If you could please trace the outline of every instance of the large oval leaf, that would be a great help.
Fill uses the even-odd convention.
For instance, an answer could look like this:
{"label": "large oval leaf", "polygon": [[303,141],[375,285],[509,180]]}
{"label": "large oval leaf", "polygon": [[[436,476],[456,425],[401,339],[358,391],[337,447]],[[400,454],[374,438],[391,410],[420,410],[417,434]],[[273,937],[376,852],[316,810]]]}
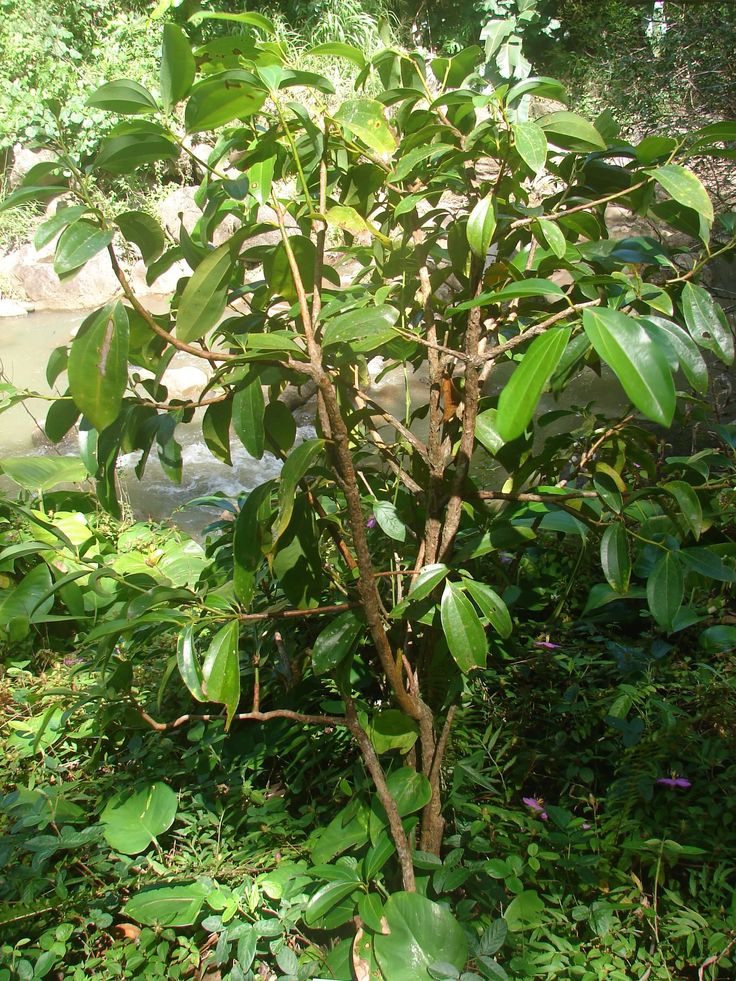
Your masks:
{"label": "large oval leaf", "polygon": [[70,275],[82,267],[95,255],[104,249],[111,243],[114,236],[114,231],[110,229],[103,229],[89,221],[81,219],[69,225],[62,233],[57,243],[54,261],[54,270],[59,277],[63,278]]}
{"label": "large oval leaf", "polygon": [[375,307],[360,308],[337,316],[326,322],[323,334],[323,346],[328,347],[340,343],[348,344],[355,352],[366,353],[397,337],[394,327],[399,317],[399,311],[389,305],[382,305]]}
{"label": "large oval leaf", "polygon": [[543,129],[535,123],[527,121],[513,124],[512,129],[516,149],[522,159],[535,175],[541,171],[546,163],[548,147],[547,138]]}
{"label": "large oval leaf", "polygon": [[0,470],[21,487],[32,492],[45,492],[63,483],[75,483],[86,479],[87,472],[83,462],[77,457],[32,457],[14,457],[0,459]]}
{"label": "large oval leaf", "polygon": [[398,892],[391,895],[384,906],[385,932],[374,936],[374,951],[384,977],[396,981],[430,981],[436,975],[430,974],[429,969],[439,961],[453,965],[459,972],[465,965],[467,954],[467,942],[464,931],[446,907],[441,906],[417,893]]}
{"label": "large oval leaf", "polygon": [[682,307],[688,329],[695,342],[702,348],[713,351],[725,364],[731,364],[734,359],[734,342],[733,335],[721,307],[704,288],[687,282],[682,293]]}
{"label": "large oval leaf", "polygon": [[246,119],[259,110],[266,98],[267,93],[260,87],[257,79],[250,73],[238,70],[229,70],[214,75],[196,84],[193,88],[185,109],[185,123],[187,132],[191,133],[218,128],[236,119]]}
{"label": "large oval leaf", "polygon": [[202,909],[208,889],[200,883],[192,883],[188,885],[168,886],[156,886],[142,890],[130,899],[123,908],[123,913],[128,917],[146,926],[168,928],[192,926],[196,921]]}
{"label": "large oval leaf", "polygon": [[312,652],[312,669],[317,676],[333,669],[345,659],[351,652],[364,627],[364,625],[352,611],[347,611],[330,622],[321,632],[315,642]]}
{"label": "large oval leaf", "polygon": [[665,355],[651,338],[642,325],[632,318],[620,312],[605,307],[593,310],[588,309],[583,312],[584,329],[592,345],[601,358],[611,367],[634,406],[650,419],[666,427],[671,424],[675,409],[675,391],[673,379]]}
{"label": "large oval leaf", "polygon": [[601,564],[605,577],[612,588],[621,594],[627,592],[629,584],[631,571],[631,564],[625,527],[619,522],[615,522],[606,529],[602,537],[600,549]]}
{"label": "large oval leaf", "polygon": [[384,106],[379,102],[367,99],[355,99],[344,102],[334,117],[343,127],[363,141],[367,146],[381,154],[392,154],[396,147],[396,141],[384,115]]}
{"label": "large oval leaf", "polygon": [[713,205],[704,186],[696,175],[689,169],[677,164],[666,164],[647,172],[676,201],[683,205],[696,211],[704,217],[711,225],[714,219]]}
{"label": "large oval leaf", "polygon": [[589,121],[583,117],[574,113],[566,111],[558,111],[539,118],[535,122],[545,133],[548,139],[553,145],[576,152],[606,149],[606,144],[601,135]]}
{"label": "large oval leaf", "polygon": [[466,230],[467,239],[472,251],[478,258],[485,259],[491,244],[496,227],[496,219],[493,195],[489,194],[478,202],[469,215]]}
{"label": "large oval leaf", "polygon": [[122,78],[102,85],[88,98],[87,104],[92,107],[122,114],[138,114],[155,112],[158,107],[156,102],[151,93],[144,87],[134,80]]}
{"label": "large oval leaf", "polygon": [[693,388],[701,394],[705,394],[708,389],[708,370],[705,362],[692,338],[683,328],[669,320],[655,316],[650,316],[640,321],[655,342],[665,347],[669,345],[681,370]]}
{"label": "large oval leaf", "polygon": [[189,342],[203,336],[215,325],[224,312],[227,300],[227,289],[232,267],[232,257],[229,243],[225,243],[211,252],[202,260],[185,286],[179,304],[176,322],[176,334],[181,341]]}
{"label": "large oval leaf", "polygon": [[160,90],[165,109],[170,109],[185,98],[190,91],[196,72],[196,63],[188,39],[180,27],[172,23],[165,23],[163,30],[162,53],[160,71]]}
{"label": "large oval leaf", "polygon": [[139,248],[143,260],[147,264],[154,260],[163,252],[165,245],[164,233],[158,222],[151,216],[144,212],[138,211],[128,211],[117,216],[115,221],[127,241],[131,242]]}
{"label": "large oval leaf", "polygon": [[535,338],[500,395],[495,423],[495,428],[500,438],[508,443],[522,434],[531,420],[540,397],[562,357],[571,333],[571,328],[555,328]]}
{"label": "large oval leaf", "polygon": [[506,638],[511,635],[513,628],[511,617],[506,604],[496,592],[487,584],[470,579],[465,579],[463,584],[486,618],[500,636]]}
{"label": "large oval leaf", "polygon": [[447,581],[443,592],[440,611],[443,631],[451,654],[463,673],[467,673],[475,668],[484,667],[486,660],[488,646],[485,631],[476,610],[457,584]]}
{"label": "large oval leaf", "polygon": [[247,380],[234,394],[232,408],[232,422],[236,433],[248,453],[255,459],[261,459],[263,455],[265,446],[264,417],[265,413],[265,403],[262,388],[259,379],[255,377]]}
{"label": "large oval leaf", "polygon": [[68,363],[68,377],[70,390],[75,403],[84,415],[99,432],[114,422],[118,416],[127,382],[128,332],[128,318],[124,307],[119,302],[105,307],[85,320],[72,343]]}
{"label": "large oval leaf", "polygon": [[105,838],[113,849],[127,855],[134,855],[143,851],[173,824],[178,805],[176,793],[164,783],[156,782],[129,797],[115,797],[107,804],[100,818]]}
{"label": "large oval leaf", "polygon": [[232,621],[219,630],[212,640],[206,654],[202,670],[203,682],[203,692],[208,700],[223,704],[226,709],[226,729],[229,729],[240,699],[240,672],[238,644],[239,640],[239,625],[237,621]]}
{"label": "large oval leaf", "polygon": [[671,630],[683,600],[684,592],[684,578],[680,563],[675,555],[671,552],[667,552],[657,563],[648,578],[646,590],[648,604],[653,617],[659,626],[665,630]]}

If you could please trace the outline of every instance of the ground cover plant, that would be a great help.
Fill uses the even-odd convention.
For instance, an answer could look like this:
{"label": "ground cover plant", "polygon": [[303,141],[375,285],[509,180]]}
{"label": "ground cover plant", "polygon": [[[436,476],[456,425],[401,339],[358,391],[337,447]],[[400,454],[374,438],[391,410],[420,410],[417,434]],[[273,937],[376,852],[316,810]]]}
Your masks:
{"label": "ground cover plant", "polygon": [[[733,428],[708,412],[708,363],[733,361],[733,332],[721,308],[697,280],[709,261],[734,247],[734,215],[718,216],[688,159],[730,153],[735,124],[715,123],[683,137],[650,137],[635,146],[621,141],[608,113],[591,123],[567,108],[564,88],[551,78],[530,77],[487,89],[480,46],[438,59],[389,48],[370,58],[343,41],[318,46],[312,54],[345,58],[359,69],[356,96],[334,106],[328,78],[290,66],[263,14],[199,14],[196,21],[225,20],[238,32],[193,49],[181,27],[166,25],[158,92],[126,78],[102,85],[89,104],[122,117],[94,154],[39,164],[1,207],[61,199],[36,239],[56,243],[55,270],[64,278],[107,249],[123,297],[88,316],[71,345],[53,353],[49,384],[67,378],[45,424],[54,441],[79,424],[82,460],[3,460],[3,472],[40,500],[6,506],[1,628],[16,653],[40,630],[69,651],[71,684],[30,690],[15,739],[20,788],[5,799],[8,862],[16,863],[6,923],[21,923],[7,970],[44,977],[66,954],[70,936],[93,938],[85,955],[70,954],[70,971],[198,970],[208,954],[234,978],[262,976],[408,979],[553,976],[618,977],[729,970],[732,943],[731,826],[715,787],[727,787],[732,703]],[[135,525],[113,540],[87,501],[48,489],[89,473],[101,508],[120,518],[114,467],[120,454],[139,450],[141,474],[153,449],[173,480],[183,466],[175,430],[197,416],[212,454],[229,463],[231,430],[256,460],[268,451],[283,460],[282,472],[231,506],[234,520],[213,525],[206,550]],[[145,212],[106,213],[92,189],[96,180],[179,157],[187,136],[213,138],[198,196],[203,218],[173,244]],[[189,264],[166,314],[151,314],[132,289],[117,259],[121,239],[140,250],[152,280],[179,258]],[[534,418],[543,391],[565,392],[579,372],[613,376],[628,404],[616,419],[570,403]],[[207,363],[212,376],[197,400],[171,399],[160,378],[177,351]],[[405,412],[397,418],[364,383],[367,357],[405,372]],[[315,393],[315,436],[301,441],[283,395],[296,388]],[[660,236],[610,234],[610,204],[653,219]],[[164,853],[159,841],[175,823],[213,829],[211,840]],[[102,912],[53,921],[80,876]],[[667,429],[688,419],[709,433],[704,447],[667,449]],[[137,944],[106,947],[102,935],[122,907],[109,888],[116,878],[130,894],[116,927]],[[90,764],[103,767],[89,803],[73,775],[87,739]],[[701,799],[688,818],[677,793],[693,789],[689,747],[698,749]],[[528,730],[534,719],[560,751],[539,756]],[[28,918],[50,916],[48,930],[33,940],[23,930]],[[697,843],[693,815],[709,830],[713,853]],[[683,722],[692,704],[700,705],[698,739]],[[36,791],[38,751],[53,772]],[[125,759],[134,778],[111,797]],[[227,218],[234,230],[220,246],[211,239]],[[56,798],[59,765],[70,797]],[[709,716],[702,704],[714,696],[721,711]],[[4,405],[24,396],[5,384]],[[214,939],[197,944],[194,924]]]}

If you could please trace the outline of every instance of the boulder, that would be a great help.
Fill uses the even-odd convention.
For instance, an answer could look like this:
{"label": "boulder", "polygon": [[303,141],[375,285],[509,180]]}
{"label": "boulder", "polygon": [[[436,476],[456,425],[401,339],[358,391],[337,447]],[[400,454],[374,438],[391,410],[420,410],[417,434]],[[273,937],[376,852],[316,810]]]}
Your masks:
{"label": "boulder", "polygon": [[0,298],[0,318],[20,317],[28,315],[27,305],[16,300],[10,299]]}
{"label": "boulder", "polygon": [[168,388],[169,398],[186,399],[192,399],[197,397],[207,384],[209,380],[209,376],[206,371],[201,368],[191,365],[186,365],[179,367],[169,367],[160,380]]}
{"label": "boulder", "polygon": [[[195,202],[196,186],[182,186],[176,188],[163,199],[157,207],[159,218],[166,232],[177,240],[182,223],[187,232],[191,234],[197,222],[202,217],[202,211]],[[232,215],[227,215],[214,231],[212,241],[215,246],[220,245],[230,237],[240,224],[237,218]]]}
{"label": "boulder", "polygon": [[10,282],[13,287],[23,292],[33,304],[41,308],[56,310],[95,308],[108,301],[121,292],[106,252],[98,253],[73,277],[61,281],[53,269],[53,246],[48,246],[39,254],[31,244],[26,246],[0,259],[0,274]]}
{"label": "boulder", "polygon": [[19,144],[15,144],[13,148],[13,162],[8,174],[8,184],[10,189],[17,187],[32,167],[41,162],[49,162],[55,160],[56,156],[52,151],[45,149],[30,149]]}
{"label": "boulder", "polygon": [[143,260],[138,260],[133,267],[129,278],[134,291],[138,296],[153,295],[168,296],[174,294],[179,278],[191,276],[191,270],[188,264],[183,260],[177,261],[167,270],[160,275],[152,284],[148,285],[146,278],[146,267]]}

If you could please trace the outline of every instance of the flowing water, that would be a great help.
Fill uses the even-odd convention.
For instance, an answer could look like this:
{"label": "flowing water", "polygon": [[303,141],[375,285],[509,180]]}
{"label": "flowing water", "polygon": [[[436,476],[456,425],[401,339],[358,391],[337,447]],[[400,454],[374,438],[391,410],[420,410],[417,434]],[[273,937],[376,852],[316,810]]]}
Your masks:
{"label": "flowing water", "polygon": [[[236,439],[232,439],[232,467],[227,467],[210,453],[201,436],[200,420],[195,419],[190,425],[178,427],[176,437],[183,449],[183,479],[180,485],[173,484],[162,471],[153,451],[141,482],[133,472],[139,453],[121,458],[119,474],[122,493],[137,517],[161,520],[173,519],[177,525],[195,534],[218,513],[216,507],[179,510],[192,499],[220,492],[232,497],[276,475],[282,464],[268,453],[259,461],[250,457]],[[24,317],[0,319],[0,358],[5,376],[18,387],[49,394],[45,373],[48,356],[55,347],[67,343],[84,317],[80,312],[37,312]],[[55,448],[44,437],[42,425],[49,403],[36,398],[0,414],[0,457],[75,452],[73,439]],[[595,401],[598,408],[614,415],[622,410],[626,401],[615,379],[598,377],[587,368],[566,393],[564,402],[579,404]],[[392,414],[403,419],[405,410],[404,372],[398,369],[376,384],[373,390],[374,397]],[[415,392],[414,406],[418,405],[424,393],[424,373],[420,371],[410,379],[410,390]],[[499,367],[494,374],[494,389],[504,383],[513,368],[508,364]],[[553,396],[545,394],[539,408],[540,413],[560,406]],[[196,360],[178,354],[173,364],[177,367],[201,366]],[[314,433],[305,414],[299,429],[300,438],[308,438]],[[499,486],[504,474],[488,473],[488,486]]]}

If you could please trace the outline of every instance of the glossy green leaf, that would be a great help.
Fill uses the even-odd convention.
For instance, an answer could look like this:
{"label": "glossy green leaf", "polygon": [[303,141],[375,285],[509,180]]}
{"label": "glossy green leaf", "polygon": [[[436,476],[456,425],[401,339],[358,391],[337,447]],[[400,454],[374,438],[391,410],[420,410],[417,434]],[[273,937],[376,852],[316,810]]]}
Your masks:
{"label": "glossy green leaf", "polygon": [[239,13],[213,13],[201,11],[197,11],[189,18],[190,22],[198,26],[203,20],[221,20],[243,24],[257,28],[267,34],[274,35],[276,31],[274,23],[262,14],[254,11],[250,11]]}
{"label": "glossy green leaf", "polygon": [[314,926],[328,913],[343,900],[360,888],[361,883],[354,871],[345,869],[345,878],[336,879],[328,882],[317,890],[307,904],[304,915],[304,919],[308,926]]}
{"label": "glossy green leaf", "polygon": [[50,242],[62,231],[91,210],[86,204],[66,207],[59,207],[56,213],[39,225],[34,236],[34,247],[39,251]]}
{"label": "glossy green leaf", "polygon": [[[0,626],[5,627],[15,620],[21,620],[29,623],[34,613],[42,616],[52,608],[54,601],[53,596],[48,595],[52,585],[51,575],[46,564],[41,562],[25,575],[18,584],[0,593]],[[44,602],[43,596],[48,597]]]}
{"label": "glossy green leaf", "polygon": [[607,527],[602,537],[600,549],[601,564],[605,578],[613,589],[620,593],[627,593],[631,572],[631,563],[626,532],[624,525],[617,521]]}
{"label": "glossy green leaf", "polygon": [[605,142],[592,123],[583,117],[574,113],[566,111],[559,111],[544,116],[534,121],[544,131],[548,139],[553,145],[576,152],[587,152],[606,148]]}
{"label": "glossy green leaf", "polygon": [[224,312],[227,300],[227,290],[232,268],[232,256],[229,243],[225,243],[212,251],[202,260],[185,286],[179,304],[176,322],[176,334],[181,341],[190,342],[205,335],[217,322]]}
{"label": "glossy green leaf", "polygon": [[187,37],[178,25],[171,23],[165,23],[163,30],[162,52],[160,70],[160,91],[165,110],[170,110],[187,96],[192,86],[196,72],[196,63]]}
{"label": "glossy green leaf", "polygon": [[680,326],[664,318],[650,316],[645,319],[640,319],[641,324],[654,341],[665,347],[669,346],[673,353],[681,370],[693,388],[702,395],[708,391],[708,370],[705,362],[691,336]]}
{"label": "glossy green leaf", "polygon": [[185,927],[192,926],[200,915],[207,893],[206,887],[197,882],[188,885],[168,886],[155,886],[144,889],[133,896],[123,907],[124,915],[146,926],[165,928]]}
{"label": "glossy green leaf", "polygon": [[232,407],[232,422],[236,433],[248,453],[255,459],[261,459],[265,448],[265,429],[264,425],[265,405],[262,388],[258,377],[253,377],[237,389],[233,398]]}
{"label": "glossy green leaf", "polygon": [[680,512],[693,535],[697,541],[704,528],[702,507],[697,494],[691,485],[681,479],[665,483],[663,487],[676,501]]}
{"label": "glossy green leaf", "polygon": [[375,349],[397,337],[394,327],[399,317],[399,311],[387,304],[374,307],[361,308],[336,316],[325,323],[323,334],[323,346],[329,347],[339,343],[347,344],[357,353],[366,353]]}
{"label": "glossy green leaf", "polygon": [[204,441],[213,456],[228,466],[232,466],[232,461],[230,447],[230,429],[232,406],[230,401],[213,402],[206,408],[202,423],[202,433]]}
{"label": "glossy green leaf", "polygon": [[[265,258],[263,266],[265,279],[273,294],[282,296],[290,302],[297,301],[297,292],[288,257],[283,243],[279,243]],[[315,270],[316,248],[314,244],[308,237],[293,234],[288,240],[305,290],[308,294],[313,291]]]}
{"label": "glossy green leaf", "polygon": [[80,219],[67,227],[62,233],[57,243],[54,261],[54,270],[60,278],[70,275],[82,267],[95,255],[106,248],[111,243],[114,236],[114,231],[110,229],[103,229],[89,221]]}
{"label": "glossy green leaf", "polygon": [[[415,169],[421,163],[430,159],[434,160],[451,152],[453,147],[447,144],[437,143],[426,146],[415,147],[402,156],[397,162],[391,174],[391,180],[397,182],[405,180]],[[397,209],[396,214],[403,213]]]}
{"label": "glossy green leaf", "polygon": [[129,79],[119,79],[100,86],[87,100],[88,106],[121,114],[145,114],[155,112],[158,107],[154,98],[150,92],[136,81]]}
{"label": "glossy green leaf", "polygon": [[507,907],[504,913],[504,919],[510,932],[515,932],[532,928],[539,925],[545,906],[544,902],[535,890],[524,890],[517,895]]}
{"label": "glossy green leaf", "polygon": [[488,650],[488,645],[485,631],[476,610],[456,583],[447,582],[444,589],[440,607],[442,628],[451,654],[463,673],[467,673],[475,668],[484,667]]}
{"label": "glossy green leaf", "polygon": [[294,416],[285,403],[278,400],[272,400],[265,407],[263,422],[264,433],[270,445],[282,452],[288,452],[294,444],[297,428]]}
{"label": "glossy green leaf", "polygon": [[671,631],[682,603],[684,594],[684,579],[681,565],[677,557],[672,552],[668,552],[659,559],[647,580],[646,592],[649,608],[657,624],[664,630]]}
{"label": "glossy green leaf", "polygon": [[255,582],[255,574],[263,558],[264,551],[270,544],[271,497],[275,481],[268,481],[252,489],[235,521],[233,548],[234,569],[233,578],[234,591],[237,598],[243,605],[248,606],[253,598]]}
{"label": "glossy green leaf", "polygon": [[491,244],[496,227],[496,219],[493,195],[489,194],[475,205],[468,218],[466,233],[468,242],[473,253],[480,259],[485,259]]}
{"label": "glossy green leaf", "polygon": [[671,372],[664,354],[653,342],[643,326],[631,317],[608,308],[586,309],[583,314],[584,329],[594,349],[615,373],[632,403],[648,418],[666,427],[671,424],[675,409],[675,390]]}
{"label": "glossy green leaf", "polygon": [[202,702],[206,700],[203,688],[203,678],[202,669],[194,645],[193,625],[188,625],[179,635],[177,643],[177,664],[181,677],[189,691],[196,700]]}
{"label": "glossy green leaf", "polygon": [[472,300],[466,301],[450,309],[449,313],[458,313],[478,307],[505,302],[516,299],[528,297],[561,297],[565,295],[561,287],[550,280],[531,278],[512,283],[500,289],[481,294]]}
{"label": "glossy green leaf", "polygon": [[294,449],[289,455],[282,469],[279,487],[279,513],[272,531],[274,544],[286,530],[291,519],[297,486],[322,453],[325,440],[313,439],[304,442]]}
{"label": "glossy green leaf", "polygon": [[647,172],[674,200],[686,207],[695,210],[704,217],[710,225],[714,221],[714,215],[712,203],[705,188],[697,176],[689,169],[677,164],[665,164]]}
{"label": "glossy green leaf", "polygon": [[162,254],[165,246],[164,233],[160,225],[152,216],[140,211],[131,211],[122,213],[116,217],[115,221],[127,241],[131,242],[137,246],[145,263],[148,264]]}
{"label": "glossy green leaf", "polygon": [[534,223],[544,242],[558,258],[564,258],[567,249],[567,245],[564,234],[557,223],[540,218]]}
{"label": "glossy green leaf", "polygon": [[134,172],[137,168],[154,162],[178,159],[181,150],[165,133],[146,129],[141,126],[138,130],[107,138],[102,141],[94,165],[113,174],[129,174]]}
{"label": "glossy green leaf", "polygon": [[535,338],[499,396],[495,427],[501,440],[509,442],[522,434],[531,420],[540,397],[562,357],[571,333],[571,328],[553,328]]}
{"label": "glossy green leaf", "polygon": [[475,437],[492,456],[495,456],[505,444],[504,440],[500,436],[496,427],[497,409],[490,409],[478,414],[476,420],[475,433]]}
{"label": "glossy green leaf", "polygon": [[316,640],[312,652],[312,669],[317,676],[332,670],[349,656],[364,627],[363,622],[351,611],[347,611],[334,619],[321,631]]}
{"label": "glossy green leaf", "polygon": [[407,753],[417,740],[419,732],[417,723],[400,710],[396,709],[387,709],[373,716],[366,729],[377,753],[381,754],[393,750],[398,750],[403,754]]}
{"label": "glossy green leaf", "polygon": [[430,596],[435,589],[447,576],[449,572],[449,568],[440,562],[421,567],[418,575],[413,580],[410,588],[409,597],[415,601],[420,601]]}
{"label": "glossy green leaf", "polygon": [[419,893],[396,892],[390,895],[384,906],[385,932],[374,936],[374,951],[384,977],[396,981],[430,981],[429,967],[440,961],[447,962],[459,970],[465,966],[468,952],[465,932],[446,907],[438,905]]}
{"label": "glossy green leaf", "polygon": [[257,112],[265,101],[267,94],[254,76],[247,72],[235,69],[218,73],[199,82],[193,87],[185,108],[185,125],[188,133],[200,132],[218,128],[237,119],[245,120]]}
{"label": "glossy green leaf", "polygon": [[61,484],[76,483],[84,480],[88,474],[82,461],[77,457],[51,456],[29,456],[27,457],[8,457],[0,459],[0,468],[4,474],[20,486],[31,492],[46,492]]}
{"label": "glossy green leaf", "polygon": [[178,805],[177,797],[173,790],[164,783],[155,782],[129,797],[115,796],[106,806],[100,818],[106,840],[113,849],[123,854],[134,855],[143,851],[156,841],[158,837],[170,828],[175,818]]}
{"label": "glossy green leaf", "polygon": [[376,500],[373,504],[373,513],[379,526],[388,537],[396,541],[405,542],[407,535],[407,527],[399,516],[395,506],[390,501],[380,501]]}
{"label": "glossy green leaf", "polygon": [[0,213],[26,204],[47,201],[67,192],[69,187],[66,183],[54,184],[56,185],[22,186],[0,200]]}
{"label": "glossy green leaf", "polygon": [[212,640],[206,653],[202,669],[203,683],[202,688],[207,700],[223,704],[226,709],[226,730],[229,729],[240,700],[239,628],[238,621],[232,621],[220,629]]}
{"label": "glossy green leaf", "polygon": [[548,147],[547,138],[543,129],[534,122],[527,121],[513,124],[511,128],[514,136],[514,145],[521,158],[535,175],[543,169],[546,163]]}
{"label": "glossy green leaf", "polygon": [[680,550],[679,555],[691,571],[707,578],[722,582],[736,583],[736,571],[725,563],[714,550],[704,547],[693,547]]}
{"label": "glossy green leaf", "polygon": [[76,423],[80,415],[79,410],[73,401],[65,398],[55,401],[50,405],[44,421],[44,430],[48,438],[54,443],[58,443],[63,439]]}
{"label": "glossy green leaf", "polygon": [[682,291],[682,307],[687,326],[694,341],[702,348],[713,351],[724,363],[731,364],[734,359],[734,342],[733,335],[721,307],[704,288],[687,282]]}
{"label": "glossy green leaf", "polygon": [[469,593],[496,632],[503,638],[509,637],[513,630],[513,624],[506,604],[496,592],[487,584],[470,579],[464,579],[462,584]]}
{"label": "glossy green leaf", "polygon": [[126,311],[120,302],[116,302],[93,314],[84,321],[72,343],[69,355],[68,368],[69,385],[75,404],[96,429],[100,432],[113,423],[119,414],[127,382],[128,332],[128,320]]}
{"label": "glossy green leaf", "polygon": [[364,68],[366,63],[365,57],[362,51],[352,45],[341,42],[329,42],[317,45],[309,49],[305,52],[305,56],[326,57],[336,57],[343,58],[350,61],[360,69]]}
{"label": "glossy green leaf", "polygon": [[386,120],[384,113],[384,108],[380,102],[368,99],[353,99],[343,103],[335,115],[335,120],[352,134],[360,139],[370,148],[381,154],[392,154],[396,147],[396,140]]}

